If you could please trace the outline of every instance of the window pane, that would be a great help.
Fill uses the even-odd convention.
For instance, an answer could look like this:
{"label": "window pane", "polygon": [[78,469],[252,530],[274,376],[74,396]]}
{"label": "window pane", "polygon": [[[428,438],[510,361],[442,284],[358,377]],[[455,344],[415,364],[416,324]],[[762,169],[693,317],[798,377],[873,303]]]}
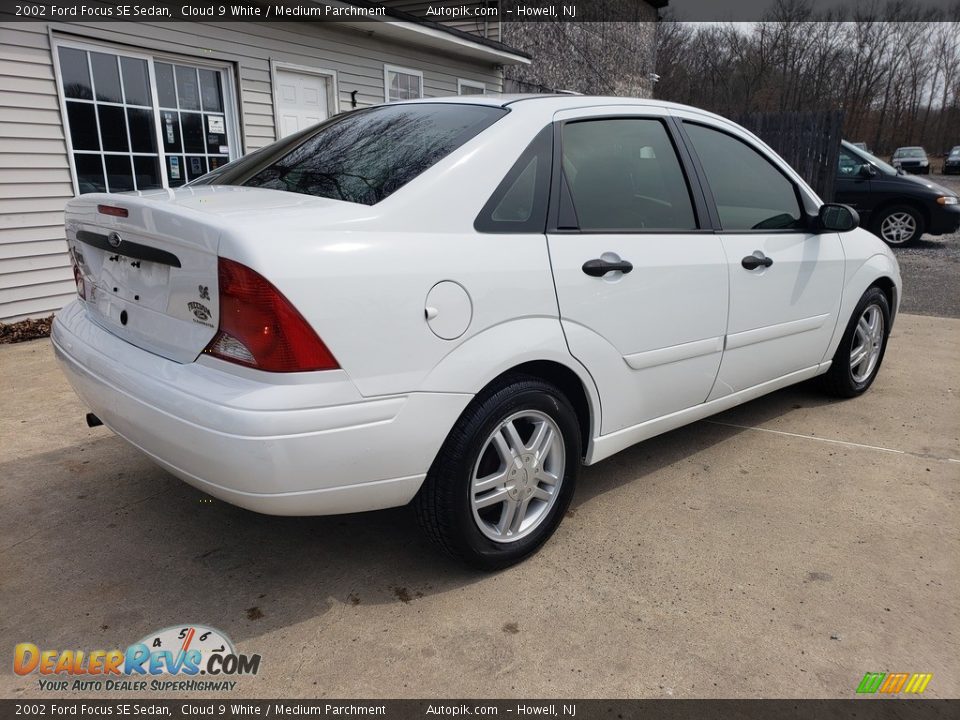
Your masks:
{"label": "window pane", "polygon": [[152,153],[156,151],[155,135],[153,125],[153,111],[130,108],[126,110],[130,134],[131,148],[133,152],[143,152]]}
{"label": "window pane", "polygon": [[686,230],[697,228],[688,188],[677,157],[663,123],[656,120],[613,119],[569,123],[563,128],[563,166],[581,230],[624,230],[663,229]]}
{"label": "window pane", "polygon": [[277,189],[371,205],[387,197],[506,114],[502,108],[473,105],[424,104],[403,106],[385,106],[338,116],[308,133],[289,150],[290,143],[279,144],[283,154],[268,161],[268,165],[248,179],[242,173],[234,179],[225,172],[219,182]]}
{"label": "window pane", "polygon": [[75,153],[74,158],[80,194],[95,192],[103,192],[106,190],[100,154],[83,154]]}
{"label": "window pane", "polygon": [[125,102],[129,104],[145,106],[151,105],[148,81],[146,61],[134,58],[122,57],[120,59],[125,97]]}
{"label": "window pane", "polygon": [[186,182],[186,176],[183,158],[182,156],[166,156],[168,182],[170,187],[178,187]]}
{"label": "window pane", "polygon": [[198,113],[180,113],[181,123],[181,130],[183,138],[184,147],[184,151],[190,153],[201,153],[205,152],[205,139],[203,129],[203,116]]}
{"label": "window pane", "polygon": [[181,151],[179,113],[172,111],[161,111],[161,121],[162,125],[161,130],[164,151],[168,153]]}
{"label": "window pane", "polygon": [[67,112],[73,150],[99,150],[100,146],[97,131],[95,109],[92,104],[73,102],[67,102]]}
{"label": "window pane", "polygon": [[108,187],[110,192],[120,192],[129,191],[134,189],[132,172],[131,167],[131,158],[127,155],[106,155],[104,159],[107,173]]}
{"label": "window pane", "polygon": [[460,85],[460,95],[481,95],[485,94],[485,88],[472,85]]}
{"label": "window pane", "polygon": [[480,232],[511,233],[544,232],[545,226],[552,164],[554,127],[550,124],[545,126],[529,144],[497,187],[484,206],[474,223],[474,227]]}
{"label": "window pane", "polygon": [[399,100],[414,99],[421,97],[420,77],[414,74],[392,71],[388,71],[388,77],[390,90],[388,100],[393,101]]}
{"label": "window pane", "polygon": [[220,73],[215,71],[201,69],[199,72],[201,95],[203,110],[214,112],[222,112],[223,108],[220,78]]}
{"label": "window pane", "polygon": [[179,101],[179,105],[180,109],[196,110],[200,109],[199,93],[196,69],[191,67],[175,66],[177,90]]}
{"label": "window pane", "polygon": [[529,164],[518,176],[495,209],[492,215],[493,220],[500,222],[524,222],[528,220],[532,212],[535,194],[538,157],[533,157]]}
{"label": "window pane", "polygon": [[214,132],[209,128],[213,127],[215,131],[222,127],[225,131],[225,119],[221,116],[213,116],[207,115],[207,122],[208,123],[206,136],[207,146],[207,152],[213,154],[218,154],[222,152],[220,148],[227,145],[227,141],[225,132]]}
{"label": "window pane", "polygon": [[84,51],[60,47],[59,52],[60,69],[65,97],[93,100],[93,95],[90,80],[87,53]]}
{"label": "window pane", "polygon": [[193,180],[207,173],[206,157],[200,156],[188,156],[186,159],[187,172],[188,180]]}
{"label": "window pane", "polygon": [[173,108],[177,108],[176,92],[173,74],[173,68],[169,63],[154,63],[154,69],[157,87],[158,99],[160,107]]}
{"label": "window pane", "polygon": [[120,79],[117,61],[117,56],[101,53],[91,52],[90,57],[96,94],[98,100],[117,103],[123,102],[121,91]]}
{"label": "window pane", "polygon": [[123,108],[110,106],[98,105],[98,109],[102,146],[105,151],[111,151],[128,152],[129,148],[126,125]]}
{"label": "window pane", "polygon": [[156,156],[151,157],[135,156],[133,160],[135,172],[136,186],[137,190],[143,190],[154,189],[162,187],[158,160]]}
{"label": "window pane", "polygon": [[209,158],[209,167],[211,171],[217,169],[226,165],[229,161],[229,156],[214,156]]}
{"label": "window pane", "polygon": [[703,167],[717,206],[723,230],[775,229],[803,228],[800,208],[793,184],[762,155],[746,144],[725,133],[685,121],[684,125]]}

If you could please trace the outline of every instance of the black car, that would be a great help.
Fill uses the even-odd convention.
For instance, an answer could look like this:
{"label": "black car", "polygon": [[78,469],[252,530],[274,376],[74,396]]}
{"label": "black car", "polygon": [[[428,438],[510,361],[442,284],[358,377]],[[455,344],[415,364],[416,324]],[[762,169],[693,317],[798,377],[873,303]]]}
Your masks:
{"label": "black car", "polygon": [[945,174],[960,174],[960,145],[953,147],[945,159],[942,172]]}
{"label": "black car", "polygon": [[956,232],[960,227],[960,202],[956,193],[927,179],[907,175],[876,157],[843,140],[840,150],[835,190],[835,201],[853,206],[860,215],[861,224],[892,246],[903,246],[916,240],[924,233],[939,235]]}

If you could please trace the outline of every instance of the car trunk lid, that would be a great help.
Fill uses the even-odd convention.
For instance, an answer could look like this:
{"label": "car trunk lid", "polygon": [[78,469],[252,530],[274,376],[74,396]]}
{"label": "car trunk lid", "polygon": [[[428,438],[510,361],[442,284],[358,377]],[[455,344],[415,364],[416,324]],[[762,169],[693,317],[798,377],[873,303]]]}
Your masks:
{"label": "car trunk lid", "polygon": [[132,194],[86,194],[68,201],[66,209],[66,239],[79,276],[78,289],[92,319],[113,334],[141,348],[179,362],[192,362],[208,346],[219,326],[218,254],[224,229],[242,227],[246,218],[278,215],[308,208],[316,221],[315,210],[341,203],[272,190],[238,187],[208,186]]}
{"label": "car trunk lid", "polygon": [[218,314],[217,285],[217,252],[219,232],[212,224],[151,202],[142,197],[94,194],[81,196],[69,202],[66,209],[66,232],[68,245],[79,275],[78,290],[90,316],[108,331],[135,345],[179,362],[190,362],[203,350],[216,331]]}

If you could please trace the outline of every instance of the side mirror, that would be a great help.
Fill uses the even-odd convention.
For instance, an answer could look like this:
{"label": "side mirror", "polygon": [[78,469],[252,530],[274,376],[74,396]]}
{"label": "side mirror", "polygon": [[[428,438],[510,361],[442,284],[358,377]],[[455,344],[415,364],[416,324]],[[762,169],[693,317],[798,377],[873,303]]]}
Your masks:
{"label": "side mirror", "polygon": [[828,203],[819,208],[817,223],[818,229],[822,232],[847,232],[857,227],[860,221],[858,213],[848,205],[836,203]]}
{"label": "side mirror", "polygon": [[868,178],[876,176],[877,172],[876,168],[871,164],[865,163],[860,167],[859,174],[862,177]]}

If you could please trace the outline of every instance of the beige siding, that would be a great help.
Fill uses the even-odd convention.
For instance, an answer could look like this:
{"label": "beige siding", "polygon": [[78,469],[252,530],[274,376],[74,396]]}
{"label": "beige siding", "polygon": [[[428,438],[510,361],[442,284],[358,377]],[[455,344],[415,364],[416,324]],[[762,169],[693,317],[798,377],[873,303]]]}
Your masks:
{"label": "beige siding", "polygon": [[58,309],[74,295],[74,288],[62,232],[64,203],[73,194],[46,27],[42,22],[0,26],[0,321],[48,314]]}
{"label": "beige siding", "polygon": [[336,72],[340,110],[349,110],[353,90],[359,107],[384,102],[384,63],[422,70],[426,97],[456,94],[458,78],[483,82],[491,93],[502,90],[502,72],[498,66],[384,39],[342,26],[312,23],[228,24],[176,23],[0,23],[0,323],[55,312],[75,294],[62,231],[64,202],[74,194],[49,39],[50,30],[59,38],[107,43],[132,50],[228,63],[238,89],[239,123],[245,153],[275,140],[271,62],[283,62]]}

